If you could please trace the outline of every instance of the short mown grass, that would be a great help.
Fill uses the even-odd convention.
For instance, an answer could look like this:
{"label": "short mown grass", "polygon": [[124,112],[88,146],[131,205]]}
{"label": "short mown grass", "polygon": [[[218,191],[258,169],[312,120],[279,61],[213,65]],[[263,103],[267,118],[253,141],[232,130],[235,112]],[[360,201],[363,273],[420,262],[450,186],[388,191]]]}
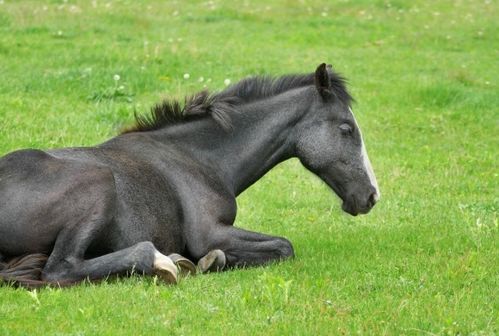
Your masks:
{"label": "short mown grass", "polygon": [[214,91],[249,74],[280,74],[312,71],[325,60],[349,78],[351,90],[358,102],[354,106],[382,192],[382,200],[368,216],[352,218],[341,212],[336,196],[294,159],[279,166],[240,197],[236,225],[253,230],[285,236],[294,243],[296,259],[284,263],[186,279],[174,287],[164,286],[152,278],[139,277],[62,289],[26,290],[0,286],[0,335],[134,335],[138,334],[221,335],[295,334],[300,335],[382,334],[397,335],[494,335],[498,332],[499,284],[498,186],[499,110],[499,7],[492,1],[242,1],[22,1],[0,0],[0,155],[19,148],[46,148],[97,144],[114,135],[133,120],[133,112],[144,112],[164,96],[182,97],[206,87]]}

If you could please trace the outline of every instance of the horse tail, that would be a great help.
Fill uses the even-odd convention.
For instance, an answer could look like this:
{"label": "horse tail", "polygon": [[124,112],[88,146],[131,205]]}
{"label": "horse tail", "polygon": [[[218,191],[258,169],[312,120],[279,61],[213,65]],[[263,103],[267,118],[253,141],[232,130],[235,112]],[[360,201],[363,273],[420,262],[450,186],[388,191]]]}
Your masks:
{"label": "horse tail", "polygon": [[35,253],[15,257],[7,261],[0,261],[0,286],[4,283],[13,285],[17,287],[34,288],[42,287],[51,284],[48,282],[41,280],[41,274],[49,256],[41,253]]}

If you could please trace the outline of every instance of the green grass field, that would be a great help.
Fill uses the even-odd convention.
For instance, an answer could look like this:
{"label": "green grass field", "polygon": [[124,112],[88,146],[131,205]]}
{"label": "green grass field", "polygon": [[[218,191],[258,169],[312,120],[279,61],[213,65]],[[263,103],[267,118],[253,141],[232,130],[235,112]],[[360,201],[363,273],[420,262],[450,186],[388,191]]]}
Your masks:
{"label": "green grass field", "polygon": [[85,284],[67,289],[42,289],[35,292],[0,286],[0,335],[288,335],[494,335],[498,333],[499,283],[498,187],[499,109],[499,8],[494,1],[289,1],[130,1],[28,1],[0,0],[0,151],[2,155],[19,148],[46,148],[97,144],[109,138],[133,120],[133,111],[144,112],[164,96],[182,97],[207,87],[219,91],[227,79],[233,82],[250,74],[312,72],[320,62],[329,62],[349,79],[351,91],[358,100],[354,107],[381,188],[382,199],[369,215],[353,218],[341,212],[338,198],[294,159],[281,165],[238,198],[239,211],[236,226],[287,237],[294,243],[296,259],[283,263],[186,279],[174,287],[163,286],[152,278],[137,277],[98,284]]}

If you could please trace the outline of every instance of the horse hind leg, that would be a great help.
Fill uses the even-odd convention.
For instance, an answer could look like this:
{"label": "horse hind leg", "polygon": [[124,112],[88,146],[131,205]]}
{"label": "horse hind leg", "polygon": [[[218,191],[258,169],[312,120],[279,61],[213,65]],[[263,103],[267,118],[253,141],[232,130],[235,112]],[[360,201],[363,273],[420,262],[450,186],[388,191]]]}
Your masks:
{"label": "horse hind leg", "polygon": [[74,217],[79,218],[77,222],[67,225],[57,236],[54,247],[41,274],[42,280],[51,283],[75,283],[86,279],[95,280],[105,278],[111,275],[122,275],[134,272],[151,275],[156,274],[167,283],[177,283],[177,268],[170,258],[160,253],[151,242],[145,241],[123,249],[91,259],[85,259],[85,253],[88,247],[106,228],[114,218],[116,199],[113,176],[111,175],[108,180],[92,176],[93,184],[85,190],[78,190],[79,194],[85,196],[80,200],[79,209],[86,209]]}
{"label": "horse hind leg", "polygon": [[181,276],[192,276],[196,275],[197,271],[195,264],[190,260],[176,253],[174,253],[167,256],[174,262],[175,266],[176,265]]}

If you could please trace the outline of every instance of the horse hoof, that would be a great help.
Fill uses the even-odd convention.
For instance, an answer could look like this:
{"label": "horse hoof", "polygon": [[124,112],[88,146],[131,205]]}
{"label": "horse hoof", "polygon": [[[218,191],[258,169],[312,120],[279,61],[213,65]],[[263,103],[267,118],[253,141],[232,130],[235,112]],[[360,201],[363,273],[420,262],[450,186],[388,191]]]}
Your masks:
{"label": "horse hoof", "polygon": [[188,276],[192,276],[196,275],[197,269],[196,271],[196,267],[193,262],[192,262],[188,259],[178,254],[174,253],[168,256],[174,263],[177,267],[182,277]]}
{"label": "horse hoof", "polygon": [[177,284],[177,268],[173,261],[168,257],[158,252],[155,253],[154,268],[154,273],[166,283],[169,284]]}
{"label": "horse hoof", "polygon": [[204,273],[221,271],[225,267],[226,261],[225,253],[221,250],[217,249],[211,251],[206,255],[198,261],[198,266],[201,272]]}

